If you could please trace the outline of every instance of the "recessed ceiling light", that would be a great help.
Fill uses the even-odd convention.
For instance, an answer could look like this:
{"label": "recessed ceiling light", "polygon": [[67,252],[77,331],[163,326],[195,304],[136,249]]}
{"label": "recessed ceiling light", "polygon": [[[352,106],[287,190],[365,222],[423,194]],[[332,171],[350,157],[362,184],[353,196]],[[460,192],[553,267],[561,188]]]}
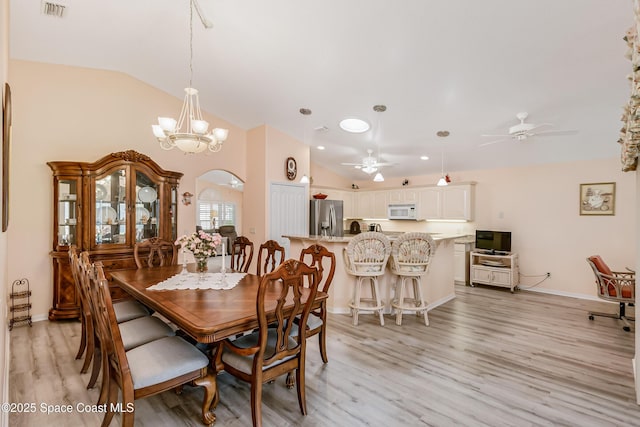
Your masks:
{"label": "recessed ceiling light", "polygon": [[427,160],[430,158],[427,156],[421,156],[420,159],[423,160]]}
{"label": "recessed ceiling light", "polygon": [[325,146],[320,146],[322,145],[316,147],[318,148],[316,149],[320,150],[324,150],[325,148]]}
{"label": "recessed ceiling light", "polygon": [[361,119],[355,118],[348,118],[342,120],[339,124],[340,128],[347,132],[354,133],[362,133],[368,131],[370,127],[369,123]]}

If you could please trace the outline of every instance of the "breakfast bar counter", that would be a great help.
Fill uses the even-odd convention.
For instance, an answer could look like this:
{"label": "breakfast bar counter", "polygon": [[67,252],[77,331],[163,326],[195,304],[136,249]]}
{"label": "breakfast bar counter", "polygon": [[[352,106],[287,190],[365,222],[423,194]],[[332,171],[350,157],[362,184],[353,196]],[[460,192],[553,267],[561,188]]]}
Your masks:
{"label": "breakfast bar counter", "polygon": [[[335,254],[336,260],[336,268],[327,303],[328,311],[334,313],[350,313],[349,305],[356,280],[345,271],[344,264],[343,251],[352,237],[348,236],[344,237],[296,236],[285,235],[290,241],[290,256],[296,258],[302,249],[314,244],[319,244],[324,246]],[[450,300],[455,297],[454,284],[454,240],[464,236],[460,235],[441,235],[432,235],[436,245],[435,254],[430,264],[429,271],[422,279],[423,292],[430,310]],[[395,276],[387,269],[380,281],[380,291],[385,304],[385,313],[391,313],[390,301],[392,294],[392,286]],[[397,236],[389,235],[392,242]]]}

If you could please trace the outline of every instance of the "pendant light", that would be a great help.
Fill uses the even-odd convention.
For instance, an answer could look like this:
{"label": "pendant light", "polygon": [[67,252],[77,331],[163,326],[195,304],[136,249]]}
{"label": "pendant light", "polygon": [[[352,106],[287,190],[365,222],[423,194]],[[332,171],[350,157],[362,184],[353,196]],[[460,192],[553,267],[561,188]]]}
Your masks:
{"label": "pendant light", "polygon": [[[305,108],[300,108],[299,111],[305,118],[309,117],[312,113],[311,109]],[[312,183],[310,178],[307,174],[303,174],[299,182],[303,184],[308,184]],[[307,144],[307,129],[308,127],[305,119],[305,123],[303,129],[303,142],[306,146]]]}
{"label": "pendant light", "polygon": [[[449,184],[448,183],[445,177],[444,168],[444,145],[442,145],[441,156],[441,176],[437,183],[437,186],[446,186]],[[438,131],[436,136],[443,138],[447,137],[449,135],[449,131]]]}
{"label": "pendant light", "polygon": [[[381,135],[380,114],[386,111],[387,107],[384,105],[374,105],[373,110],[378,113],[378,121],[376,130],[377,134],[376,140],[378,148],[378,154],[376,162],[380,162],[380,139]],[[384,182],[384,177],[379,170],[378,173],[374,176],[373,181],[376,182]]]}

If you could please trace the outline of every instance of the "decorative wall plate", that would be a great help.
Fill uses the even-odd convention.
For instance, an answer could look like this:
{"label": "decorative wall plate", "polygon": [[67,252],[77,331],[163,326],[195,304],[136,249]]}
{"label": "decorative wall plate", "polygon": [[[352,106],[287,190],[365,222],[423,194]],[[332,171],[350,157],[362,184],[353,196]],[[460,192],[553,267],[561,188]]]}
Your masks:
{"label": "decorative wall plate", "polygon": [[138,198],[141,202],[150,203],[156,200],[157,198],[157,194],[156,190],[152,187],[146,186],[147,187],[143,187],[138,190]]}
{"label": "decorative wall plate", "polygon": [[146,208],[139,206],[137,207],[136,208],[136,224],[146,224],[148,221],[150,217],[150,213],[149,212]]}
{"label": "decorative wall plate", "polygon": [[96,211],[96,222],[99,224],[111,224],[117,221],[117,212],[112,207],[108,206],[104,206]]}
{"label": "decorative wall plate", "polygon": [[296,178],[297,172],[297,165],[295,159],[292,157],[288,157],[285,164],[285,169],[286,175],[288,180],[293,180]]}

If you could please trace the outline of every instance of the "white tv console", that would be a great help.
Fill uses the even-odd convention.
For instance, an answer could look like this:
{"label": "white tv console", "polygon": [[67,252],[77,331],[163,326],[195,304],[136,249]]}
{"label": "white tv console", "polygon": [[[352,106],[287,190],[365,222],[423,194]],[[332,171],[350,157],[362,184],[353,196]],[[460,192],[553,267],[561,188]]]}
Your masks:
{"label": "white tv console", "polygon": [[519,279],[518,254],[509,252],[497,252],[481,251],[479,250],[470,252],[470,280],[472,287],[476,283],[509,288],[512,293],[518,287]]}

